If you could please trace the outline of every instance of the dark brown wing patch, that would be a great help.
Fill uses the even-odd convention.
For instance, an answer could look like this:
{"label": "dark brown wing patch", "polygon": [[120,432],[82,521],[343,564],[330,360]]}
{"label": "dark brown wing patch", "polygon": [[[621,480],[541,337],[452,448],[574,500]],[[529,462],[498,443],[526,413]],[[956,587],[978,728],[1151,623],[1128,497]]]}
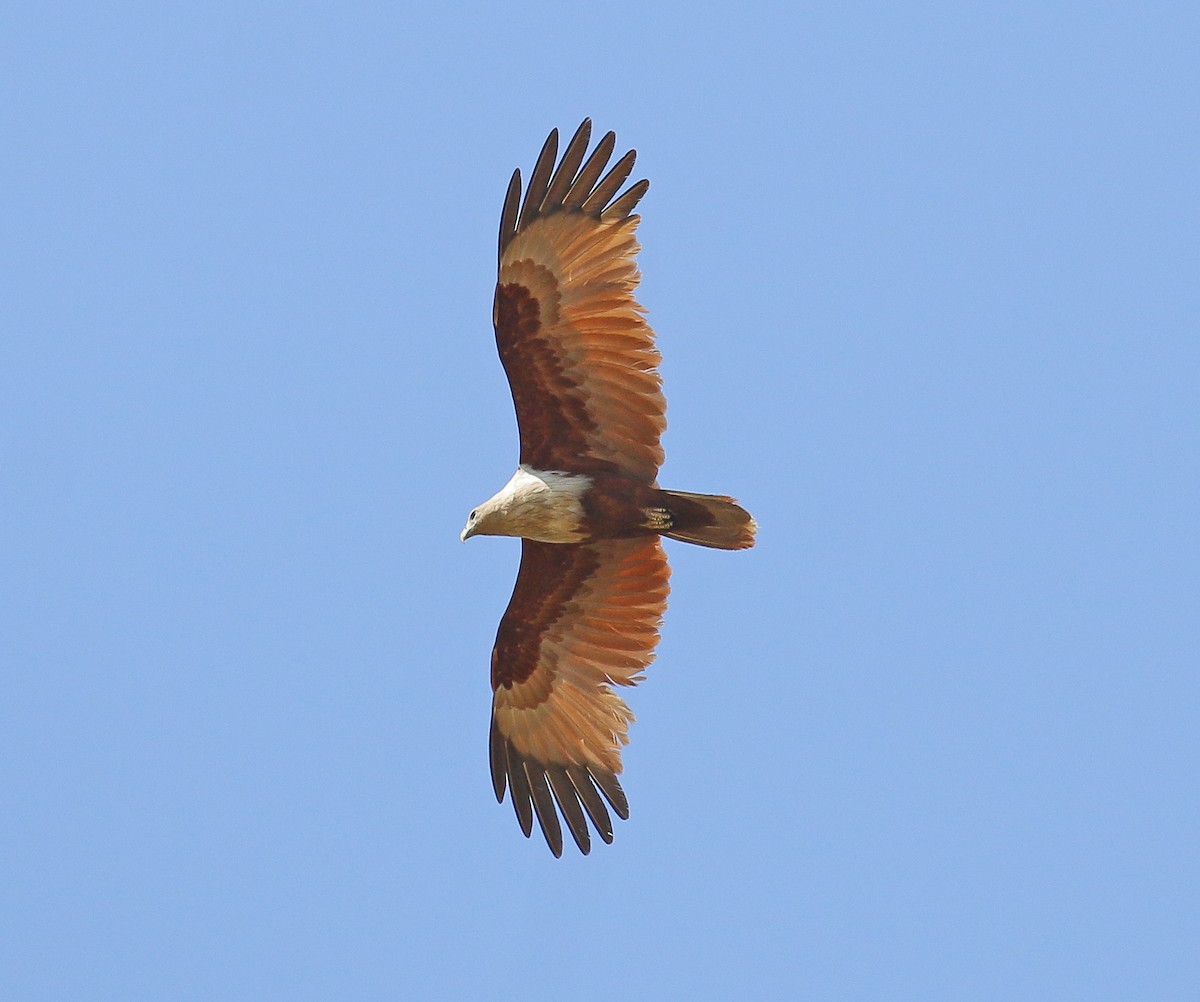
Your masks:
{"label": "dark brown wing patch", "polygon": [[565,374],[565,356],[541,335],[543,315],[557,315],[553,277],[546,274],[526,278],[544,297],[538,301],[529,287],[516,281],[497,286],[494,307],[497,346],[505,370],[526,373],[526,378],[509,380],[521,437],[521,461],[539,469],[578,472],[616,471],[616,463],[591,456],[589,439],[598,431],[583,399],[575,392],[579,383]]}
{"label": "dark brown wing patch", "polygon": [[578,544],[546,544],[524,541],[520,568],[511,599],[500,625],[492,654],[491,679],[492,690],[527,682],[539,664],[541,640],[549,628],[567,614],[569,606],[587,579],[596,569],[599,558],[594,548]]}

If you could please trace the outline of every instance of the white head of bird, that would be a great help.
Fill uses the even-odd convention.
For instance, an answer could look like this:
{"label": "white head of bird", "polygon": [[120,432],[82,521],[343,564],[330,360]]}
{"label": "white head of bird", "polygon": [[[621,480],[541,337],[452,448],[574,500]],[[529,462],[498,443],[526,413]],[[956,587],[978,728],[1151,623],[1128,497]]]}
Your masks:
{"label": "white head of bird", "polygon": [[522,465],[500,491],[471,511],[460,537],[463,541],[475,535],[493,535],[521,537],[546,542],[565,543],[581,541],[586,535],[581,528],[584,516],[581,500],[591,482],[588,476],[552,471],[541,471]]}

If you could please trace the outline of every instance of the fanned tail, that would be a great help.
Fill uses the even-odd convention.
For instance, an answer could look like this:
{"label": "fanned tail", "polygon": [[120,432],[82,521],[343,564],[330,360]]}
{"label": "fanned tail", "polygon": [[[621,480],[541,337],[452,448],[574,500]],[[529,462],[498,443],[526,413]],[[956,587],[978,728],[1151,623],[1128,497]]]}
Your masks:
{"label": "fanned tail", "polygon": [[662,532],[667,537],[708,547],[729,550],[745,549],[754,546],[757,525],[752,516],[731,497],[663,490],[671,520],[670,527]]}

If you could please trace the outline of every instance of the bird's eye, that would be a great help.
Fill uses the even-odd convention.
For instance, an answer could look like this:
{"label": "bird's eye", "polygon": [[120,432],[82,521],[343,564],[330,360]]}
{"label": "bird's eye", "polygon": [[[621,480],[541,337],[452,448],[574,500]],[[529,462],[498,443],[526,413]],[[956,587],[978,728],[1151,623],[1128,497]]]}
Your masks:
{"label": "bird's eye", "polygon": [[472,511],[469,517],[469,521],[475,521],[477,518],[478,511]]}

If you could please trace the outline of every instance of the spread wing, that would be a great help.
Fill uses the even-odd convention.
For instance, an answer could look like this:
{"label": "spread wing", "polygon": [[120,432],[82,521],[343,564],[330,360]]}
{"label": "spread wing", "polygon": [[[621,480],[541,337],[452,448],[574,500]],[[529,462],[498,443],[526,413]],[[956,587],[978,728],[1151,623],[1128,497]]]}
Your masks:
{"label": "spread wing", "polygon": [[522,830],[528,838],[535,813],[554,856],[560,856],[563,842],[556,805],[582,853],[589,853],[590,839],[585,813],[604,842],[612,842],[612,824],[602,796],[622,820],[628,817],[628,804],[617,778],[632,713],[611,686],[636,684],[651,661],[668,592],[669,567],[657,537],[576,544],[549,544],[523,539],[522,562],[512,597],[499,628],[492,658],[493,707],[490,742],[491,770],[497,801],[503,801],[506,785]]}
{"label": "spread wing", "polygon": [[636,151],[629,151],[601,178],[614,149],[615,133],[607,133],[584,164],[592,124],[586,119],[572,138],[556,168],[557,129],[546,140],[521,203],[521,176],[516,170],[508,189],[500,226],[498,280],[493,310],[498,350],[509,380],[520,430],[520,462],[540,469],[573,472],[620,472],[652,484],[664,457],[659,440],[667,422],[657,367],[661,359],[634,293],[639,280],[635,232],[639,217],[630,214],[650,184],[643,179],[614,199],[633,167]]}

